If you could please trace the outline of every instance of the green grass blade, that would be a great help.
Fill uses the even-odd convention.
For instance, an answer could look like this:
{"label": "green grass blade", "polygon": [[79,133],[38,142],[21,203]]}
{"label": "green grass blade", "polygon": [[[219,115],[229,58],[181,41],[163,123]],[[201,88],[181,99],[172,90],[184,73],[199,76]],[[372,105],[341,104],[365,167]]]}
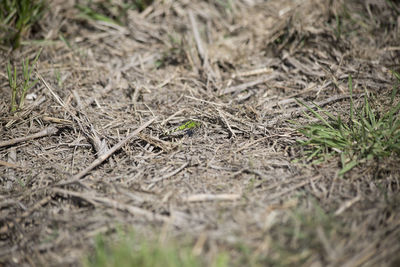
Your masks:
{"label": "green grass blade", "polygon": [[121,24],[119,23],[111,18],[110,18],[95,11],[89,7],[88,6],[80,5],[79,4],[75,6],[81,13],[81,16],[85,18],[90,20],[101,21],[112,24],[119,25]]}
{"label": "green grass blade", "polygon": [[354,109],[353,92],[353,85],[351,73],[348,78],[348,84],[350,95],[350,120],[353,121],[354,119]]}
{"label": "green grass blade", "polygon": [[11,85],[13,84],[12,79],[13,81],[12,77],[13,77],[11,73],[11,66],[10,62],[8,62],[7,67],[7,71],[8,79],[10,87],[14,87]]}
{"label": "green grass blade", "polygon": [[392,91],[391,96],[391,100],[390,105],[392,106],[394,102],[395,97],[397,94],[398,87],[398,83],[394,85]]}
{"label": "green grass blade", "polygon": [[67,45],[67,47],[71,49],[72,51],[73,49],[69,41],[65,39],[63,35],[60,33],[59,35],[59,39]]}
{"label": "green grass blade", "polygon": [[357,160],[353,160],[349,162],[344,165],[339,173],[340,176],[344,175],[345,173],[349,171],[353,168],[358,165],[358,161]]}
{"label": "green grass blade", "polygon": [[318,110],[320,112],[324,114],[332,120],[335,121],[337,120],[337,116],[336,118],[333,114],[326,110],[321,108],[320,106],[313,102],[312,103]]}
{"label": "green grass blade", "polygon": [[400,82],[400,74],[397,72],[393,70],[390,72],[394,75],[398,82]]}
{"label": "green grass blade", "polygon": [[295,100],[300,104],[307,108],[314,116],[314,117],[318,119],[322,122],[328,127],[332,129],[334,128],[319,114],[313,109],[306,104],[300,100],[296,98]]}

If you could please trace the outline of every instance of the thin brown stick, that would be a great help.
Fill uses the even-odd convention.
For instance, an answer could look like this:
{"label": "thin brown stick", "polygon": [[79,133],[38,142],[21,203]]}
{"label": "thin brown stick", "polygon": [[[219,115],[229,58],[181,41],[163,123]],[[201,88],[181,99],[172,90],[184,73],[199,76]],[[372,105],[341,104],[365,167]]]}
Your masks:
{"label": "thin brown stick", "polygon": [[303,187],[313,181],[315,181],[323,177],[320,175],[318,175],[311,178],[301,182],[285,190],[281,190],[280,192],[274,194],[269,197],[270,200],[273,200],[278,198],[302,187]]}
{"label": "thin brown stick", "polygon": [[[59,103],[59,105],[63,107],[66,112],[74,119],[79,126],[81,130],[90,141],[94,144],[96,144],[96,139],[89,133],[87,129],[92,127],[86,122],[85,122],[72,112],[70,108],[54,91],[51,87],[38,72],[37,75],[39,79],[40,79],[51,94],[55,100]],[[84,112],[80,111],[81,115],[85,116],[87,118],[86,114]],[[94,146],[95,150],[99,153],[98,147]],[[79,97],[79,94],[78,96],[76,92],[74,97]],[[78,99],[77,102],[79,102]]]}
{"label": "thin brown stick", "polygon": [[14,168],[18,169],[22,168],[22,166],[9,162],[4,161],[0,160],[0,165],[3,166],[10,168]]}
{"label": "thin brown stick", "polygon": [[232,201],[240,199],[241,195],[239,194],[193,194],[195,195],[186,196],[188,197],[184,198],[184,201],[189,202],[194,202],[213,201]]}
{"label": "thin brown stick", "polygon": [[221,110],[217,109],[220,116],[223,120],[229,130],[231,134],[231,137],[236,138],[236,134],[233,131],[229,123]]}
{"label": "thin brown stick", "polygon": [[2,234],[6,233],[16,225],[14,224],[16,224],[20,223],[23,219],[29,216],[35,211],[46,204],[51,200],[51,196],[47,196],[42,199],[34,204],[32,207],[26,210],[18,217],[13,219],[14,220],[7,223],[7,221],[0,229],[0,234]]}
{"label": "thin brown stick", "polygon": [[232,78],[241,77],[245,77],[257,75],[264,74],[268,74],[272,72],[273,72],[273,70],[272,68],[264,67],[263,68],[259,68],[252,70],[248,71],[238,72],[232,75]]}
{"label": "thin brown stick", "polygon": [[166,179],[167,179],[175,175],[185,168],[189,165],[189,162],[184,163],[181,167],[180,167],[173,171],[157,179],[154,179],[152,182],[153,184],[163,180]]}
{"label": "thin brown stick", "polygon": [[81,193],[62,189],[54,188],[51,190],[55,193],[63,195],[67,195],[79,198],[91,204],[95,207],[99,205],[105,206],[110,208],[114,208],[121,211],[125,211],[135,216],[142,216],[149,220],[153,220],[165,222],[169,222],[171,220],[169,217],[153,213],[144,209],[131,205],[125,204],[109,198],[103,197],[93,196],[89,194]]}
{"label": "thin brown stick", "polygon": [[198,28],[197,23],[194,16],[193,12],[190,10],[189,9],[188,13],[191,24],[194,37],[199,55],[203,61],[203,63],[206,58],[206,54],[204,49],[203,46]]}
{"label": "thin brown stick", "polygon": [[87,202],[88,203],[89,203],[95,207],[97,207],[97,203],[93,200],[93,198],[90,193],[83,193],[72,191],[62,189],[58,188],[53,188],[52,191],[53,193],[64,196],[68,196],[78,198]]}
{"label": "thin brown stick", "polygon": [[58,131],[59,130],[55,127],[50,126],[37,133],[23,137],[13,139],[1,142],[0,143],[0,148],[3,147],[11,146],[15,144],[31,140],[46,136],[48,136],[56,134]]}
{"label": "thin brown stick", "polygon": [[144,209],[134,206],[118,202],[114,200],[102,197],[94,197],[93,200],[100,203],[104,204],[106,206],[117,209],[122,211],[126,211],[133,215],[146,217],[146,219],[151,220],[161,221],[164,222],[168,222],[171,220],[169,217],[158,214],[153,213]]}
{"label": "thin brown stick", "polygon": [[243,145],[238,149],[233,152],[236,153],[237,153],[250,147],[257,143],[265,140],[271,138],[271,136],[266,136],[268,137],[263,137],[248,143]]}
{"label": "thin brown stick", "polygon": [[13,119],[12,119],[5,125],[6,129],[11,128],[11,126],[15,124],[17,121],[22,120],[30,114],[31,114],[34,109],[39,106],[44,102],[46,98],[45,97],[41,97],[38,99],[33,103],[29,106],[18,112],[13,115],[15,115]]}
{"label": "thin brown stick", "polygon": [[191,96],[186,95],[183,97],[187,98],[202,102],[212,105],[220,106],[225,107],[229,105],[226,104],[213,102]]}
{"label": "thin brown stick", "polygon": [[[364,96],[364,93],[361,94],[353,95],[354,96],[348,95],[335,95],[324,100],[317,102],[314,104],[310,104],[309,106],[314,109],[318,107],[316,106],[323,107],[329,104],[346,99],[352,98],[350,97],[356,98]],[[308,110],[308,108],[302,106],[295,109],[295,110],[297,114],[301,114],[300,113]],[[290,112],[290,111],[291,110],[287,111]]]}
{"label": "thin brown stick", "polygon": [[267,75],[252,81],[248,82],[235,86],[228,87],[223,90],[221,94],[222,95],[228,94],[231,93],[239,93],[249,88],[259,84],[264,83],[273,79],[277,77],[278,76],[276,73],[272,73],[268,75]]}
{"label": "thin brown stick", "polygon": [[160,125],[163,126],[169,121],[174,118],[174,117],[178,115],[187,109],[181,109],[179,110],[164,120],[162,121]]}
{"label": "thin brown stick", "polygon": [[198,52],[199,55],[202,61],[204,70],[206,71],[209,78],[215,78],[216,76],[214,71],[211,67],[208,60],[208,55],[207,51],[204,47],[201,38],[198,28],[198,26],[194,15],[192,11],[190,10],[189,9],[188,13],[192,29]]}
{"label": "thin brown stick", "polygon": [[361,196],[359,195],[345,202],[335,211],[334,215],[338,216],[338,215],[342,214],[342,213],[353,205],[357,202],[361,200]]}
{"label": "thin brown stick", "polygon": [[[60,105],[61,106],[66,109],[66,106],[63,100],[53,91],[51,87],[44,79],[39,73],[36,73],[37,77],[42,81],[46,88],[47,88],[54,98]],[[69,111],[68,109],[67,111]]]}
{"label": "thin brown stick", "polygon": [[318,226],[316,230],[317,235],[321,243],[323,248],[324,248],[325,252],[332,261],[337,258],[337,253],[335,247],[333,246],[332,245],[328,239],[322,227],[323,226]]}
{"label": "thin brown stick", "polygon": [[[308,107],[301,106],[296,108],[290,109],[285,111],[285,113],[279,116],[275,116],[272,120],[267,122],[267,125],[270,126],[274,125],[279,122],[279,121],[288,119],[299,116],[304,112],[308,111]],[[324,100],[309,105],[310,108],[315,109],[318,107],[316,106],[322,107],[332,103],[351,98],[351,97],[356,98],[364,96],[364,93],[360,93],[362,94],[357,94],[352,96],[348,95],[335,95]]]}
{"label": "thin brown stick", "polygon": [[72,125],[74,123],[70,120],[62,119],[53,117],[45,116],[44,115],[41,119],[44,121],[49,122],[60,124]]}
{"label": "thin brown stick", "polygon": [[71,180],[63,182],[56,184],[59,186],[65,185],[77,182],[78,181],[85,176],[92,170],[99,165],[113,154],[129,141],[152,123],[155,121],[156,117],[155,117],[145,123],[133,132],[123,140],[120,141],[120,142],[115,145],[105,153],[101,155],[95,160],[87,167],[83,170],[77,174],[73,176]]}

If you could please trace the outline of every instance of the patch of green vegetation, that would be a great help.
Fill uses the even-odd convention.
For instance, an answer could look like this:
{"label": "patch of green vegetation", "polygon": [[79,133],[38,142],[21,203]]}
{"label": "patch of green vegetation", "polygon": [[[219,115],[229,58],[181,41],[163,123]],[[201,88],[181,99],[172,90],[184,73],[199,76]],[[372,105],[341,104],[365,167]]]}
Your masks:
{"label": "patch of green vegetation", "polygon": [[100,21],[112,24],[120,25],[121,24],[118,19],[114,19],[109,16],[102,14],[101,13],[96,11],[92,8],[88,6],[82,5],[77,4],[75,7],[76,8],[80,11],[80,16],[89,20]]}
{"label": "patch of green vegetation", "polygon": [[233,12],[234,8],[234,2],[231,0],[216,0],[216,4],[217,4],[224,8],[226,12],[231,13]]}
{"label": "patch of green vegetation", "polygon": [[397,7],[395,3],[396,3],[396,1],[388,0],[386,0],[386,2],[390,7],[392,10],[396,12],[396,14],[400,15],[400,11],[398,7]]}
{"label": "patch of green vegetation", "polygon": [[336,21],[336,27],[335,34],[337,39],[339,39],[341,37],[342,29],[342,22],[340,16],[339,17],[336,13],[335,17]]}
{"label": "patch of green vegetation", "polygon": [[58,87],[62,87],[63,83],[63,81],[61,77],[61,72],[59,70],[55,69],[54,71],[54,75],[56,79]]}
{"label": "patch of green vegetation", "polygon": [[[351,36],[357,36],[362,37],[359,35],[365,36],[365,34],[376,36],[377,32],[387,32],[396,28],[397,21],[396,20],[398,14],[400,14],[400,9],[398,5],[398,1],[393,1],[388,0],[380,2],[371,2],[367,5],[363,5],[344,1],[339,9],[333,15],[331,19],[333,33],[335,34],[336,38],[345,40]],[[358,8],[354,7],[358,6]]]}
{"label": "patch of green vegetation", "polygon": [[[132,232],[120,232],[118,241],[111,241],[100,235],[96,237],[95,242],[94,254],[84,260],[84,267],[100,267],[105,266],[109,267],[113,266],[117,267],[124,266],[157,267],[172,267],[179,266],[186,267],[206,266],[205,260],[193,254],[190,246],[186,244],[178,244],[174,242],[161,243],[157,240],[144,239]],[[215,260],[210,266],[223,267],[227,266],[227,257],[221,254]]]}
{"label": "patch of green vegetation", "polygon": [[17,69],[15,65],[13,69],[9,61],[7,67],[7,72],[9,85],[11,89],[11,112],[14,112],[23,107],[26,95],[29,90],[34,86],[35,86],[39,79],[32,80],[32,72],[35,65],[40,55],[41,49],[36,55],[31,65],[28,58],[22,61],[22,81],[18,83]]}
{"label": "patch of green vegetation", "polygon": [[83,260],[83,265],[87,267],[116,266],[150,266],[155,267],[160,266],[211,266],[215,267],[236,266],[299,266],[303,264],[308,265],[318,254],[318,259],[325,261],[336,255],[335,247],[338,241],[348,237],[351,233],[346,229],[338,218],[323,209],[314,198],[302,197],[296,205],[284,210],[277,211],[277,220],[264,234],[267,249],[267,253],[246,244],[239,240],[233,244],[218,246],[216,253],[210,259],[206,254],[194,255],[193,251],[192,242],[169,240],[161,242],[157,239],[146,237],[137,234],[133,231],[118,231],[117,238],[112,239],[99,234],[96,238],[93,252]]}
{"label": "patch of green vegetation", "polygon": [[322,259],[326,260],[335,255],[335,246],[336,242],[345,236],[350,235],[345,230],[341,222],[331,214],[326,212],[322,207],[320,207],[315,199],[308,199],[307,204],[294,207],[282,213],[285,218],[281,223],[277,223],[269,229],[267,241],[269,245],[269,253],[266,255],[258,255],[257,266],[310,266],[313,259],[317,254]]}
{"label": "patch of green vegetation", "polygon": [[145,10],[146,8],[152,4],[154,0],[134,0],[132,4],[132,7],[137,9],[141,12]]}
{"label": "patch of green vegetation", "polygon": [[398,88],[400,81],[400,75],[394,71],[393,73],[396,78],[396,83],[393,88],[390,101],[387,107],[380,107],[373,95],[367,91],[365,92],[363,105],[358,108],[355,107],[352,95],[352,79],[350,75],[348,81],[350,93],[350,116],[345,122],[339,114],[337,117],[315,104],[317,111],[301,101],[297,100],[302,106],[303,104],[313,116],[304,115],[311,120],[316,118],[319,122],[300,127],[299,132],[303,134],[307,139],[298,141],[300,145],[304,147],[307,161],[312,161],[312,163],[319,163],[333,156],[340,155],[342,170],[338,173],[342,175],[358,165],[371,160],[379,161],[393,155],[400,156],[400,121],[399,116],[400,102],[394,103],[398,92]]}
{"label": "patch of green vegetation", "polygon": [[10,45],[15,49],[19,47],[21,43],[22,38],[29,34],[31,27],[37,23],[43,15],[45,10],[46,2],[45,0],[0,0],[0,42],[5,44]]}
{"label": "patch of green vegetation", "polygon": [[84,18],[89,20],[100,21],[113,24],[120,25],[124,25],[126,20],[126,14],[128,10],[138,10],[140,13],[153,3],[153,0],[130,0],[118,1],[118,2],[110,0],[95,2],[89,0],[84,4],[78,4],[74,6],[80,11],[80,16]]}
{"label": "patch of green vegetation", "polygon": [[261,266],[260,262],[260,258],[259,255],[255,254],[252,248],[242,242],[239,242],[233,246],[233,251],[235,251],[237,255],[237,259],[235,259],[235,264],[232,265],[234,266],[250,266],[254,267],[257,266]]}
{"label": "patch of green vegetation", "polygon": [[177,65],[182,64],[185,60],[186,57],[185,52],[184,43],[182,39],[179,35],[178,33],[174,32],[169,34],[168,33],[169,41],[168,46],[162,53],[162,54],[161,58],[157,59],[154,63],[155,68],[158,69],[166,66],[167,65]]}

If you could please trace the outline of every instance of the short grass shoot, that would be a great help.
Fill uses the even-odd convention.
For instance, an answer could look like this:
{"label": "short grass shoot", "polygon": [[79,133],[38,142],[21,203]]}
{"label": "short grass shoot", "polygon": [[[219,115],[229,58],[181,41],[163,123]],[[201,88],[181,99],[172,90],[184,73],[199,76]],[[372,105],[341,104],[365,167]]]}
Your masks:
{"label": "short grass shoot", "polygon": [[39,79],[32,79],[32,72],[37,62],[41,52],[41,49],[36,55],[31,65],[28,57],[22,61],[22,77],[17,74],[17,66],[12,67],[9,61],[7,65],[7,70],[8,80],[11,91],[11,113],[23,108],[27,93],[31,88],[35,86]]}

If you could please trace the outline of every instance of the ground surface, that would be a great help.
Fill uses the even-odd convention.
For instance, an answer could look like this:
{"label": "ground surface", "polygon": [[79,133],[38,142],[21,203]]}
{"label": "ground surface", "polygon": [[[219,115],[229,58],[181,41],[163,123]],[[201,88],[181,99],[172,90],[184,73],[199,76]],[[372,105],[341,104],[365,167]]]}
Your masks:
{"label": "ground surface", "polygon": [[[342,177],[338,177],[339,162],[336,158],[316,166],[294,163],[294,159],[301,157],[301,149],[295,145],[300,137],[289,119],[304,123],[294,98],[325,103],[327,110],[344,115],[348,112],[348,74],[353,76],[355,94],[364,92],[365,88],[385,99],[389,94],[395,81],[388,70],[400,68],[400,5],[386,1],[353,1],[344,8],[345,1],[306,0],[302,1],[260,0],[222,1],[157,1],[142,12],[128,11],[122,27],[80,17],[75,4],[82,1],[51,1],[49,12],[26,39],[22,49],[12,52],[2,48],[0,56],[0,141],[6,141],[44,131],[44,136],[0,147],[0,265],[13,266],[76,265],[93,244],[93,237],[99,233],[109,234],[122,225],[130,225],[140,232],[193,240],[194,251],[209,262],[221,251],[227,251],[233,261],[257,264],[332,266],[394,266],[400,262],[400,215],[399,174],[395,159],[382,166],[375,162],[358,167]],[[43,46],[37,68],[39,82],[30,92],[35,94],[37,100],[27,100],[24,111],[15,116],[10,113],[10,96],[5,69],[7,58],[17,65],[25,57],[32,57]],[[174,129],[189,121],[197,122],[194,128],[181,131]],[[120,141],[120,148],[107,154]]]}

